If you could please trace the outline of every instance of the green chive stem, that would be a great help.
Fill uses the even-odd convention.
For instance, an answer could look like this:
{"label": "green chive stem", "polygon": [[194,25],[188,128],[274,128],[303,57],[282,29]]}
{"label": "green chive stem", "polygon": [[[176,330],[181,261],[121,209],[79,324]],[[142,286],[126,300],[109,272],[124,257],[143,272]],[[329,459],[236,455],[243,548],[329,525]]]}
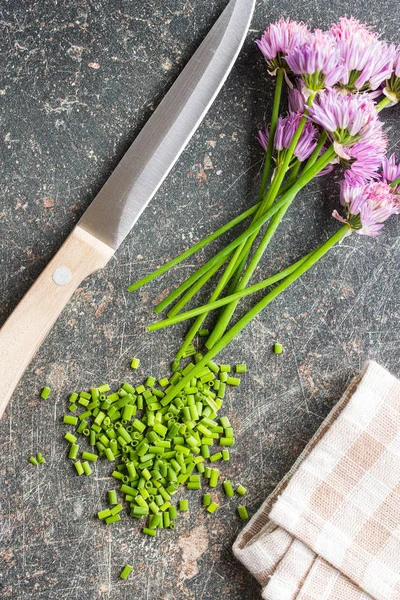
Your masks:
{"label": "green chive stem", "polygon": [[151,324],[146,328],[149,332],[158,330],[178,323],[202,314],[210,312],[227,304],[235,300],[238,300],[255,293],[285,278],[298,268],[313,253],[311,252],[292,265],[270,277],[260,282],[226,297],[220,299],[195,308],[189,311],[161,321]]}
{"label": "green chive stem", "polygon": [[256,212],[258,208],[259,204],[256,204],[233,219],[205,238],[167,263],[128,287],[128,291],[133,292],[166,272],[207,245]]}
{"label": "green chive stem", "polygon": [[[276,230],[280,224],[286,212],[300,189],[307,183],[329,164],[336,153],[332,144],[324,153],[306,172],[301,175],[292,187],[283,197],[288,197],[288,201],[280,209],[271,221],[265,233],[251,259],[235,291],[239,291],[245,288],[251,278]],[[206,342],[206,347],[210,349],[224,333],[237,306],[238,300],[228,305],[222,312],[214,328]],[[278,201],[274,206],[280,202]]]}
{"label": "green chive stem", "polygon": [[351,232],[349,225],[344,225],[324,243],[319,248],[313,252],[311,256],[299,266],[297,270],[287,277],[251,309],[237,322],[229,329],[194,367],[189,374],[181,378],[162,400],[164,406],[169,404],[185,386],[189,384],[191,379],[202,369],[222,350],[230,343],[235,336],[239,333],[269,304],[316,263],[338,242]]}

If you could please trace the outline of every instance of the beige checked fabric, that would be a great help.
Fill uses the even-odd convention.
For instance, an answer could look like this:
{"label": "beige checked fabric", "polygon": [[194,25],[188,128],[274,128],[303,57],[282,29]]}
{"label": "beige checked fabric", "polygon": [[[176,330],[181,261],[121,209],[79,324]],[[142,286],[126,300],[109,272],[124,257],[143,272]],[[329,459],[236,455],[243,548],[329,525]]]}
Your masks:
{"label": "beige checked fabric", "polygon": [[342,398],[321,426],[291,470],[241,533],[233,547],[234,554],[253,574],[262,586],[262,597],[266,600],[400,600],[400,382],[375,362],[371,361],[366,364],[361,375],[351,383]]}

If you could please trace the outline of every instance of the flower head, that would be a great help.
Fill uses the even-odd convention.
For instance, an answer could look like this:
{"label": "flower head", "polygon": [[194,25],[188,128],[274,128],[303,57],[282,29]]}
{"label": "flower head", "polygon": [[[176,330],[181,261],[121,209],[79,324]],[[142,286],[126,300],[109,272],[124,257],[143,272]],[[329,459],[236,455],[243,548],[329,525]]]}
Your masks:
{"label": "flower head", "polygon": [[353,17],[349,18],[345,16],[340,18],[338,22],[331,25],[330,30],[333,35],[338,39],[343,40],[347,40],[352,39],[355,35],[359,35],[363,39],[367,41],[377,39],[377,34],[371,30],[371,27],[369,27]]}
{"label": "flower head", "polygon": [[386,183],[390,184],[400,178],[400,159],[396,158],[395,154],[391,154],[390,158],[384,157],[382,161],[382,178]]}
{"label": "flower head", "polygon": [[393,193],[393,189],[387,184],[381,181],[367,184],[363,186],[352,186],[345,180],[341,185],[341,195],[340,200],[345,212],[345,217],[343,217],[335,210],[332,216],[341,222],[349,224],[359,235],[375,236],[379,235],[380,231],[383,227],[385,222],[391,215],[400,213],[400,207],[399,196]]}
{"label": "flower head", "polygon": [[[274,138],[274,148],[278,154],[277,162],[283,159],[283,154],[290,146],[300,122],[302,115],[299,113],[290,112],[286,117],[279,116]],[[294,152],[294,156],[301,162],[305,161],[312,153],[316,145],[317,130],[311,122],[307,122],[297,143]],[[269,139],[269,130],[259,131],[259,142],[266,151]]]}
{"label": "flower head", "polygon": [[382,125],[378,119],[378,115],[373,102],[366,94],[352,94],[332,89],[322,91],[309,109],[310,119],[322,127],[330,134],[338,155],[349,160],[348,154],[343,150],[343,146],[348,146],[360,141],[366,140],[377,135],[382,135]]}
{"label": "flower head", "polygon": [[324,32],[318,29],[311,33],[309,33],[305,41],[290,50],[286,58],[286,61],[292,71],[301,77],[308,89],[315,92],[326,87],[330,87],[338,83],[343,75],[343,68],[341,64],[341,59],[337,51],[335,37],[329,32]]}
{"label": "flower head", "polygon": [[400,102],[400,46],[394,50],[393,57],[393,72],[390,78],[388,78],[384,91],[385,95],[389,97],[392,101],[394,103]]}
{"label": "flower head", "polygon": [[298,80],[298,86],[296,87],[288,88],[288,97],[289,111],[294,112],[304,113],[306,105],[305,95],[303,94],[304,84],[301,80]]}
{"label": "flower head", "polygon": [[307,26],[303,23],[286,19],[282,19],[270,25],[265,31],[260,40],[255,41],[258,47],[264,56],[270,68],[273,70],[280,68],[287,70],[287,64],[285,58],[288,53],[306,38],[309,30]]}
{"label": "flower head", "polygon": [[384,159],[388,144],[388,140],[380,128],[375,136],[372,136],[368,139],[357,142],[351,146],[344,149],[349,158],[341,161],[345,168],[344,178],[352,185],[362,185],[372,179],[377,179],[379,176],[378,172]]}

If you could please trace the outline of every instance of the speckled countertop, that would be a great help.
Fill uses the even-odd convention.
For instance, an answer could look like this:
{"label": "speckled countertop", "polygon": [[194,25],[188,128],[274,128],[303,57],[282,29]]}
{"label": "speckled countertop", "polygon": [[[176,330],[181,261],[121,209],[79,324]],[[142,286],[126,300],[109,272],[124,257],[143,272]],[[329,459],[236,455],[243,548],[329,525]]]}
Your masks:
{"label": "speckled countertop", "polygon": [[[254,199],[262,154],[254,136],[271,108],[272,84],[253,42],[270,20],[286,14],[324,27],[347,11],[383,30],[387,39],[398,42],[399,7],[391,1],[286,1],[275,4],[260,0],[245,46],[223,90],[165,184],[107,268],[82,284],[25,374],[0,425],[0,599],[5,600],[93,600],[249,600],[259,598],[259,586],[232,557],[231,545],[242,525],[234,514],[234,503],[224,505],[216,519],[202,513],[196,493],[191,496],[192,511],[180,519],[178,530],[155,541],[139,534],[137,525],[127,518],[108,530],[94,518],[110,485],[107,466],[99,465],[91,478],[77,478],[66,460],[61,419],[69,392],[107,379],[116,385],[130,376],[129,358],[136,354],[142,361],[138,375],[163,376],[186,327],[147,335],[144,325],[153,320],[153,303],[174,283],[180,281],[203,256],[182,264],[173,274],[130,296],[126,291],[127,285],[216,228]],[[225,5],[225,0],[112,0],[44,1],[3,0],[0,10],[0,25],[2,30],[0,179],[1,193],[1,322],[5,319],[62,242]],[[248,508],[252,513],[288,469],[366,358],[374,358],[399,376],[399,219],[390,221],[380,239],[349,238],[261,315],[221,357],[225,361],[247,361],[249,370],[241,387],[230,393],[225,410],[239,433],[228,473],[248,486]],[[273,272],[324,240],[337,226],[329,217],[338,198],[334,179],[324,179],[311,186],[290,210],[262,266],[262,273]],[[400,132],[398,107],[383,113],[394,149]],[[39,449],[49,458],[46,467],[34,469],[26,458]],[[128,561],[136,568],[127,582],[118,581],[119,569]],[[38,390],[47,383],[55,390],[48,401],[38,400]],[[271,353],[271,344],[279,338],[286,351],[278,358]]]}

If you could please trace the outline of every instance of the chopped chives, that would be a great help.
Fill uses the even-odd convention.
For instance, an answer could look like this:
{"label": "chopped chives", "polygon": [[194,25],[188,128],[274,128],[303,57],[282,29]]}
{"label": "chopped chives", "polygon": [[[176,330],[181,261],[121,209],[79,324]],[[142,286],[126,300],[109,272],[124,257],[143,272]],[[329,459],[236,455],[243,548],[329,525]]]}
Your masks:
{"label": "chopped chives", "polygon": [[37,458],[37,462],[40,464],[45,464],[46,462],[46,461],[41,452],[38,452],[36,458]]}
{"label": "chopped chives", "polygon": [[86,476],[90,475],[92,472],[92,468],[90,466],[89,462],[85,461],[82,464],[83,469]]}
{"label": "chopped chives", "polygon": [[239,484],[236,489],[236,491],[239,495],[244,496],[247,492],[247,490],[243,485]]}
{"label": "chopped chives", "polygon": [[144,528],[143,527],[142,531],[144,534],[155,537],[156,535],[157,530],[156,529]]}
{"label": "chopped chives", "polygon": [[106,524],[111,524],[115,522],[117,522],[121,520],[119,514],[115,514],[117,515],[112,515],[109,517],[105,519]]}
{"label": "chopped chives", "polygon": [[51,390],[51,388],[47,386],[45,386],[42,390],[40,395],[42,399],[46,399],[50,396]]}
{"label": "chopped chives", "polygon": [[90,462],[94,462],[97,461],[98,457],[96,454],[88,452],[83,452],[82,454],[82,458]]}
{"label": "chopped chives", "polygon": [[35,466],[38,466],[39,463],[38,463],[37,459],[33,456],[32,456],[28,459],[31,464]]}
{"label": "chopped chives", "polygon": [[244,520],[248,519],[248,514],[247,510],[245,506],[238,506],[237,509],[239,515],[242,520]]}
{"label": "chopped chives", "polygon": [[[174,495],[182,484],[187,490],[200,490],[202,486],[201,477],[207,480],[211,488],[217,487],[220,473],[208,465],[218,460],[229,460],[229,449],[221,448],[211,454],[213,445],[232,446],[234,442],[234,432],[228,417],[218,415],[222,406],[227,384],[236,385],[241,381],[229,375],[230,365],[219,365],[209,360],[194,377],[191,372],[203,357],[192,347],[188,347],[189,354],[193,357],[187,365],[181,368],[179,363],[171,379],[161,378],[158,383],[165,391],[155,388],[156,380],[151,375],[144,379],[145,385],[134,385],[124,382],[117,392],[107,394],[110,390],[108,384],[91,388],[90,392],[80,392],[70,396],[70,403],[85,406],[79,415],[64,415],[66,424],[78,425],[76,432],[87,437],[88,444],[98,452],[82,452],[81,460],[77,460],[79,449],[76,435],[67,431],[64,437],[70,443],[69,456],[74,459],[74,467],[79,474],[90,474],[92,470],[90,464],[100,458],[117,462],[111,476],[120,482],[120,490],[127,503],[131,517],[149,519],[144,530],[151,531],[150,535],[155,535],[158,528],[174,529],[178,511],[189,511],[189,503],[187,499],[178,500],[177,505],[172,505]],[[117,489],[108,491],[109,509],[100,512],[98,516],[108,524],[119,521],[123,505],[118,503]],[[202,502],[212,514],[219,506],[211,501],[211,494],[204,494]],[[186,384],[173,400],[169,401],[170,393],[174,386],[178,385],[184,376]],[[228,479],[223,484],[225,495],[231,497],[234,491]],[[235,489],[239,495],[243,485]],[[235,366],[236,373],[240,371],[240,365]]]}
{"label": "chopped chives", "polygon": [[133,567],[127,564],[122,570],[119,576],[121,579],[126,580],[132,571],[133,569]]}
{"label": "chopped chives", "polygon": [[229,480],[225,480],[227,481],[223,482],[223,488],[226,496],[229,497],[233,497],[234,495],[234,491],[231,483]]}
{"label": "chopped chives", "polygon": [[235,367],[235,372],[238,373],[246,373],[247,371],[247,365],[244,363],[240,363],[242,364],[237,364]]}
{"label": "chopped chives", "polygon": [[134,357],[131,361],[131,365],[130,365],[132,369],[138,369],[140,365],[140,359]]}
{"label": "chopped chives", "polygon": [[183,511],[187,511],[189,508],[189,503],[187,499],[181,499],[179,502],[179,510]]}
{"label": "chopped chives", "polygon": [[117,495],[116,490],[113,489],[108,491],[108,501],[110,505],[114,505],[118,504]]}
{"label": "chopped chives", "polygon": [[217,503],[213,502],[211,502],[207,508],[206,510],[210,513],[212,514],[216,512],[216,511],[219,507],[219,505]]}
{"label": "chopped chives", "polygon": [[84,472],[84,471],[82,463],[79,461],[78,461],[74,463],[75,468],[79,476],[85,473]]}
{"label": "chopped chives", "polygon": [[276,354],[281,354],[283,352],[283,348],[282,344],[278,343],[275,343],[273,347],[273,352]]}

